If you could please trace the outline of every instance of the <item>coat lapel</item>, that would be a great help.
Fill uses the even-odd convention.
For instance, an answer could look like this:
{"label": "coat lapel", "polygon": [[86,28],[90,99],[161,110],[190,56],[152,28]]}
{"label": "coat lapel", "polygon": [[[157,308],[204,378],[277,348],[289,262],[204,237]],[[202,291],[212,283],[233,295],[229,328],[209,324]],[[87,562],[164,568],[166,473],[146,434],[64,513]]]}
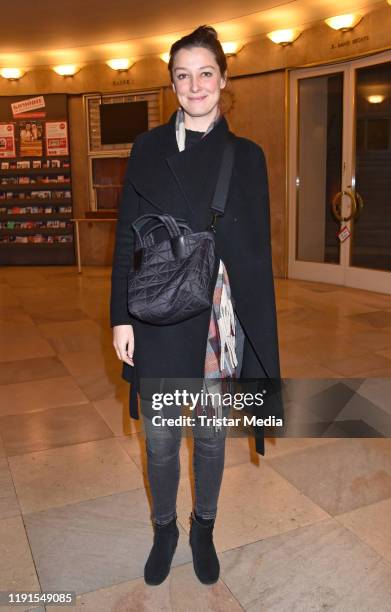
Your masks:
{"label": "coat lapel", "polygon": [[212,200],[221,158],[228,133],[228,125],[224,116],[208,134],[192,147],[180,152],[176,140],[175,127],[176,111],[167,123],[157,128],[149,146],[141,147],[137,162],[134,166],[131,176],[132,183],[140,195],[162,211],[179,217],[184,216],[192,220],[196,231],[206,228],[199,227],[199,221],[197,213],[201,200],[210,204]]}

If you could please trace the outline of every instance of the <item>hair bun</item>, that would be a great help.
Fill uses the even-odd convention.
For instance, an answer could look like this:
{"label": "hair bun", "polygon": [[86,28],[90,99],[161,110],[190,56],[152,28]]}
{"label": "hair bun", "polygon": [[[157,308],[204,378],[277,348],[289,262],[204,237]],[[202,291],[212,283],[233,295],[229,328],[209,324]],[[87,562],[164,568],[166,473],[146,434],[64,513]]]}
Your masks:
{"label": "hair bun", "polygon": [[173,43],[170,50],[170,56],[168,64],[168,68],[172,81],[174,80],[173,71],[174,58],[177,52],[182,48],[189,49],[196,47],[203,47],[209,50],[214,56],[222,76],[227,70],[227,62],[225,54],[221,44],[218,38],[218,34],[214,27],[207,25],[202,25],[197,27],[194,31],[178,40]]}
{"label": "hair bun", "polygon": [[197,27],[197,31],[203,31],[207,34],[214,37],[217,41],[218,37],[218,34],[216,30],[212,26],[204,25],[203,25],[198,28]]}

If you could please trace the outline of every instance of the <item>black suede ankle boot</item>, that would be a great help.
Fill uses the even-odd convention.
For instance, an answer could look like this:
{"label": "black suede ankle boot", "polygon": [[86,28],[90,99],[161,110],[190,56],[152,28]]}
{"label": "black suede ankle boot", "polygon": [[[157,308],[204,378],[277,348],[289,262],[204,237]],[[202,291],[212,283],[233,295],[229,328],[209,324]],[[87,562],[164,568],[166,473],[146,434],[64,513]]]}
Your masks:
{"label": "black suede ankle boot", "polygon": [[215,519],[203,520],[197,520],[196,514],[192,513],[191,518],[190,538],[189,539],[193,557],[193,563],[195,572],[199,580],[204,584],[212,584],[218,581],[220,570],[220,566],[213,541],[213,531]]}
{"label": "black suede ankle boot", "polygon": [[172,560],[176,549],[179,536],[179,531],[176,522],[176,517],[171,522],[165,525],[161,525],[154,523],[154,542],[144,569],[144,576],[145,582],[149,585],[158,585],[162,583],[169,574]]}

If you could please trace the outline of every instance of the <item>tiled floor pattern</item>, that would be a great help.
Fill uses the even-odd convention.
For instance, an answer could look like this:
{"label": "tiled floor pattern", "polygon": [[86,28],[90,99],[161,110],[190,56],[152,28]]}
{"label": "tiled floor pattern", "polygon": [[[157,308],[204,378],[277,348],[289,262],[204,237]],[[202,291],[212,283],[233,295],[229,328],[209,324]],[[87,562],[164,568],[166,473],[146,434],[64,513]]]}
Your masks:
{"label": "tiled floor pattern", "polygon": [[[190,612],[194,611],[315,612],[390,612],[391,604],[391,443],[387,439],[268,439],[266,458],[255,454],[252,442],[244,438],[228,438],[226,464],[214,537],[221,562],[221,579],[215,586],[205,587],[195,579],[187,538],[192,500],[190,438],[182,441],[182,475],[178,499],[180,539],[169,580],[158,587],[147,587],[141,576],[152,538],[144,446],[139,424],[129,420],[127,412],[128,384],[121,379],[121,368],[112,347],[108,316],[109,268],[85,268],[80,276],[73,268],[1,268],[0,277],[0,590],[75,590],[78,596],[75,610],[102,612]],[[285,378],[369,378],[360,388],[361,396],[375,398],[378,406],[386,407],[390,393],[391,363],[391,296],[323,284],[277,279],[276,286],[282,371]]]}

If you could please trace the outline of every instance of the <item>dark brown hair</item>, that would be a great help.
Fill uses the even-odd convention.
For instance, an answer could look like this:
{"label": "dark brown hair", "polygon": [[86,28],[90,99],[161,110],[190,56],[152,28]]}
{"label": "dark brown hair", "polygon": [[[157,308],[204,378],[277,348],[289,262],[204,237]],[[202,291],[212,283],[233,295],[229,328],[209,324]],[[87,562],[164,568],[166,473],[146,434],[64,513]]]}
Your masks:
{"label": "dark brown hair", "polygon": [[181,48],[204,47],[214,54],[216,62],[220,69],[222,77],[227,69],[227,64],[226,57],[216,31],[212,26],[202,25],[195,29],[194,31],[178,40],[171,46],[168,67],[171,77],[172,82],[173,80],[173,64],[175,55]]}

